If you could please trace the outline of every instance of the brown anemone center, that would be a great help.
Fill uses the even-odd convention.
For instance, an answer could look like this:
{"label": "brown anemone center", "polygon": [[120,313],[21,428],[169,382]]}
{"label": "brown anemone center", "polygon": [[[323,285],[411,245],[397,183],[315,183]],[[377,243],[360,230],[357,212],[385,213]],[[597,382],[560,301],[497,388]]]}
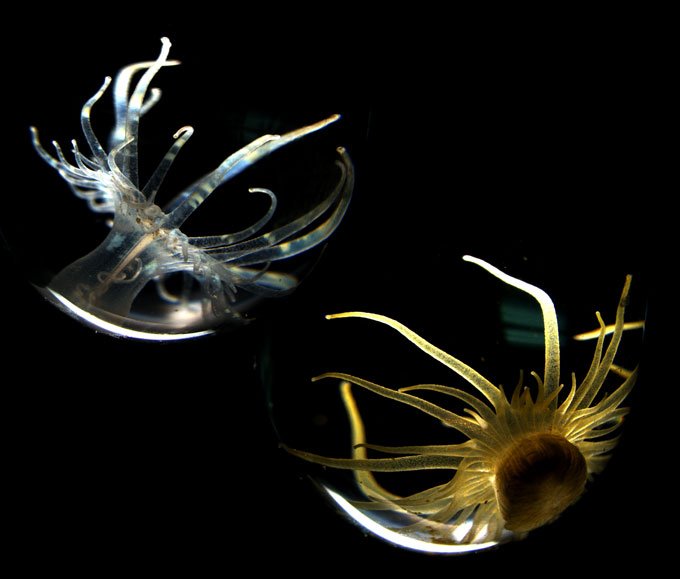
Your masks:
{"label": "brown anemone center", "polygon": [[502,457],[496,469],[496,492],[501,512],[506,522],[506,529],[518,532],[526,532],[541,526],[557,518],[561,512],[578,499],[583,492],[587,476],[587,469],[585,460],[579,449],[562,436],[550,433],[534,433],[522,438],[513,444]]}

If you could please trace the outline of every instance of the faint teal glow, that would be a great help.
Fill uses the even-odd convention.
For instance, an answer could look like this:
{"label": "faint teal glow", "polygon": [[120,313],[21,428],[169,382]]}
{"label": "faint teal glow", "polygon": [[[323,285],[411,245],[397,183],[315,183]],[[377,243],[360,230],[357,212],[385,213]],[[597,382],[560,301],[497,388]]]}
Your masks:
{"label": "faint teal glow", "polygon": [[543,334],[529,329],[513,328],[504,328],[504,338],[509,344],[540,348],[544,347],[544,339]]}
{"label": "faint teal glow", "polygon": [[532,348],[543,348],[545,344],[543,321],[540,309],[536,308],[533,302],[513,299],[504,299],[500,305],[500,316],[503,323],[503,337],[508,344]]}

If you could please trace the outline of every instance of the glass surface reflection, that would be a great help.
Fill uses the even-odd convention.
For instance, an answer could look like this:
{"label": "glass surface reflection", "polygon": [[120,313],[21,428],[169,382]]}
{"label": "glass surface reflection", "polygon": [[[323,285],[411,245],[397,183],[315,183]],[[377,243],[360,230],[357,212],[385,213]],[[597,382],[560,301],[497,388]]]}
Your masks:
{"label": "glass surface reflection", "polygon": [[429,531],[418,530],[406,531],[402,530],[413,524],[412,517],[404,516],[404,520],[400,520],[400,513],[395,511],[383,512],[368,510],[363,510],[348,500],[341,494],[327,486],[323,486],[323,490],[328,496],[347,517],[361,528],[387,542],[399,547],[420,552],[438,554],[463,554],[482,550],[497,546],[513,538],[513,533],[507,531],[492,540],[485,541],[483,532],[479,537],[479,541],[470,543],[464,543],[464,538],[472,525],[472,521],[455,526],[441,526],[442,533],[438,536]]}

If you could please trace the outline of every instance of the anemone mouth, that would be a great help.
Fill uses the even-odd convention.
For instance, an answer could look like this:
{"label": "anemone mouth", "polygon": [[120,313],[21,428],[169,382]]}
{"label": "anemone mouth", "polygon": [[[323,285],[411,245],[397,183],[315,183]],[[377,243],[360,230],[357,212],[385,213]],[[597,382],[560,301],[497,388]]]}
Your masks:
{"label": "anemone mouth", "polygon": [[507,529],[517,532],[525,532],[530,531],[556,519],[566,508],[578,500],[584,490],[587,478],[587,466],[585,458],[578,448],[563,436],[548,432],[541,432],[527,435],[517,440],[503,453],[495,472],[495,487],[498,503]]}

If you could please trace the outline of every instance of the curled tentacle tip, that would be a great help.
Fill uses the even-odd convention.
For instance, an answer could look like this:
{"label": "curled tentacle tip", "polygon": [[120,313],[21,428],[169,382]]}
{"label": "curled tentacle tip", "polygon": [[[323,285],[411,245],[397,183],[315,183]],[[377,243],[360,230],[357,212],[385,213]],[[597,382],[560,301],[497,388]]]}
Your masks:
{"label": "curled tentacle tip", "polygon": [[177,139],[181,136],[188,133],[190,137],[193,134],[194,130],[192,126],[188,126],[184,126],[179,129],[173,134],[173,139]]}
{"label": "curled tentacle tip", "polygon": [[309,134],[309,133],[317,131],[337,121],[342,117],[338,114],[334,114],[316,123],[310,125],[304,128],[305,134]]}
{"label": "curled tentacle tip", "polygon": [[373,314],[361,311],[347,311],[333,314],[325,315],[326,319],[356,318],[374,318],[372,317],[381,318],[385,317],[377,314]]}
{"label": "curled tentacle tip", "polygon": [[325,319],[330,320],[349,316],[349,312],[339,312],[341,313],[329,314],[325,315]]}
{"label": "curled tentacle tip", "polygon": [[[112,81],[112,77],[110,76],[106,76],[99,91],[95,97],[92,97],[96,100],[98,100],[101,95],[105,92]],[[92,104],[91,102],[90,105]]]}
{"label": "curled tentacle tip", "polygon": [[339,146],[336,150],[340,155],[344,155],[346,152],[346,151],[345,147]]}

